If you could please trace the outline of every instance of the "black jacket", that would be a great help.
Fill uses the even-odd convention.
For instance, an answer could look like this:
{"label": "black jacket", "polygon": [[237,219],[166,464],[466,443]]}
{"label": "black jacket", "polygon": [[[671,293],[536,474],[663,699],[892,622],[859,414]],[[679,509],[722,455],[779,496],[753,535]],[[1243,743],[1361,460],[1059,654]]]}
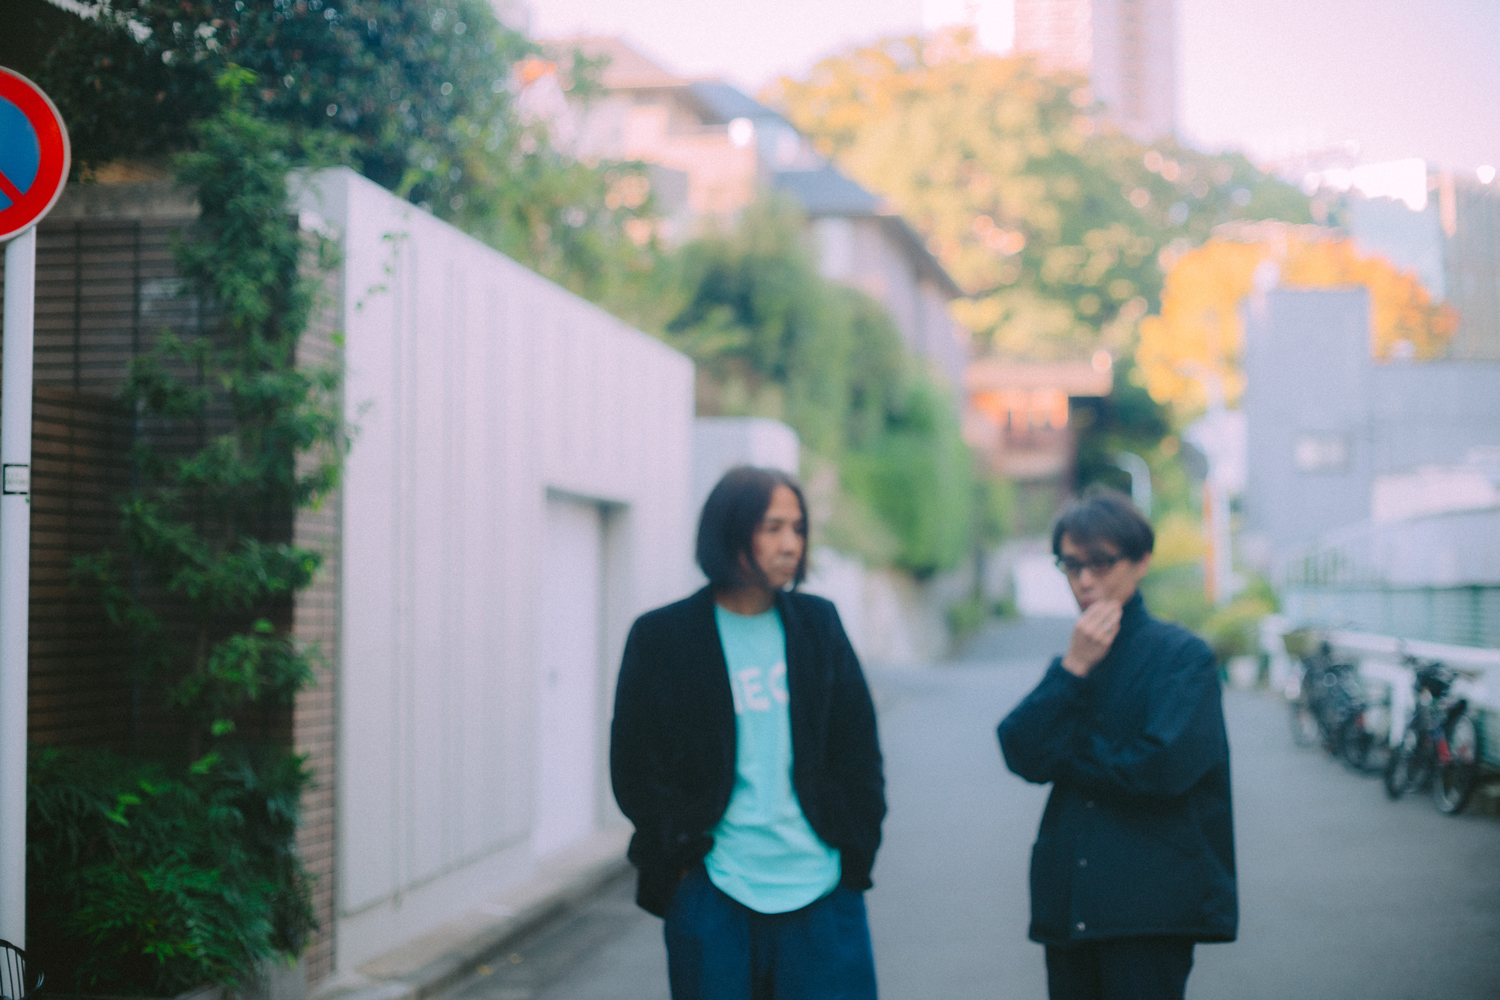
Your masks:
{"label": "black jacket", "polygon": [[[713,846],[709,832],[724,815],[736,777],[736,724],[725,659],[715,620],[712,597],[707,587],[688,598],[637,618],[627,640],[617,687],[609,757],[616,802],[636,827],[628,855],[639,871],[638,904],[655,915],[664,915],[682,871],[699,861]],[[819,838],[842,853],[842,885],[858,891],[867,889],[885,811],[883,774],[872,701],[860,667],[832,603],[816,596],[782,592],[776,598],[786,636],[787,677],[793,758],[793,785],[805,816]]]}
{"label": "black jacket", "polygon": [[1125,604],[1119,632],[1107,655],[1084,680],[1074,676],[1054,660],[1041,682],[998,727],[1000,743],[1009,768],[1030,782],[1053,783],[1031,862],[1032,939],[1047,944],[1148,935],[1182,936],[1200,941],[1233,941],[1237,928],[1237,897],[1230,794],[1229,755],[1216,662],[1206,643],[1184,629],[1150,617],[1138,593]]}

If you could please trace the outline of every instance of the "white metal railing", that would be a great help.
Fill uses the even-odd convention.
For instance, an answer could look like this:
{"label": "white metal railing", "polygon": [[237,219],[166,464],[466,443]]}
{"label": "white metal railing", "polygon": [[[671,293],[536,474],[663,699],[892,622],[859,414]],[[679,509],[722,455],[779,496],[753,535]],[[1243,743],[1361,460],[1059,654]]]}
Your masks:
{"label": "white metal railing", "polygon": [[[1489,720],[1500,722],[1500,649],[1470,647],[1333,628],[1319,635],[1330,644],[1335,657],[1356,660],[1361,677],[1390,690],[1393,744],[1404,736],[1404,726],[1414,706],[1414,669],[1404,661],[1409,656],[1421,661],[1440,661],[1460,673],[1453,686],[1478,711],[1486,713]],[[1262,620],[1261,644],[1272,660],[1271,681],[1275,689],[1284,690],[1295,666],[1286,650],[1282,638],[1302,624],[1279,614]],[[1500,763],[1500,724],[1491,726],[1484,757],[1492,763]]]}

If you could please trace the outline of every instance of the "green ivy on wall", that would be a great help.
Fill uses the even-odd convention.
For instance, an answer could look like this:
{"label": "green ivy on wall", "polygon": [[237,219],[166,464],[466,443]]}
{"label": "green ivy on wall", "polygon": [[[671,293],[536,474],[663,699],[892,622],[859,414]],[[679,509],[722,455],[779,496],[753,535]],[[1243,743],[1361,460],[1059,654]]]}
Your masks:
{"label": "green ivy on wall", "polygon": [[133,360],[123,395],[144,429],[134,446],[135,483],[120,508],[124,552],[82,557],[74,566],[78,581],[94,590],[133,651],[134,669],[151,690],[163,691],[169,721],[150,752],[129,758],[93,751],[38,750],[31,761],[28,815],[28,914],[34,955],[54,985],[85,991],[170,993],[205,982],[236,985],[269,955],[299,952],[313,923],[308,881],[294,848],[299,798],[309,778],[285,728],[293,699],[311,680],[318,653],[291,635],[291,601],[319,570],[321,554],[291,541],[296,511],[317,506],[337,486],[346,438],[339,405],[337,368],[299,364],[297,347],[315,307],[319,273],[331,263],[327,246],[299,231],[288,204],[287,174],[311,154],[286,127],[263,119],[238,97],[251,75],[232,66],[219,79],[227,97],[217,114],[193,126],[194,149],[177,158],[177,181],[197,191],[202,215],[177,250],[177,267],[206,307],[205,328],[182,338],[163,334],[152,351]]}

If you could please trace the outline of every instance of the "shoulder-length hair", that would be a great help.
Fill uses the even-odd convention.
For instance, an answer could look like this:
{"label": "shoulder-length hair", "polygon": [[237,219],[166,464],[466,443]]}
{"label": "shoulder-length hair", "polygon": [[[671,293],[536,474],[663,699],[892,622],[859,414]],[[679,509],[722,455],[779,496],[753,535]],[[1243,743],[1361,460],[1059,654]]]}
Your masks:
{"label": "shoulder-length hair", "polygon": [[[727,471],[707,497],[699,521],[696,546],[697,562],[715,591],[750,586],[770,586],[754,558],[752,545],[754,533],[768,510],[776,486],[785,486],[793,492],[800,506],[803,538],[807,539],[807,507],[801,487],[793,476],[780,470],[740,465]],[[793,581],[793,587],[802,584],[806,575],[807,548],[805,544]]]}

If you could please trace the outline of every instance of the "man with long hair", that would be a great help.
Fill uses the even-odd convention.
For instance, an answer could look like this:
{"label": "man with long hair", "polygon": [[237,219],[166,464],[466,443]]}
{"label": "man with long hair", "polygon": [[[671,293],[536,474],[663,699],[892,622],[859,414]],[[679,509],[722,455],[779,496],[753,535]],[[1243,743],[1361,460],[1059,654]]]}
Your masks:
{"label": "man with long hair", "polygon": [[611,773],[616,800],[635,828],[628,855],[639,871],[637,901],[644,909],[663,918],[673,1000],[876,1000],[875,972],[864,903],[886,806],[874,708],[861,668],[832,603],[796,590],[806,574],[808,512],[796,480],[776,470],[740,467],[727,472],[707,498],[700,520],[695,554],[709,584],[692,596],[639,617],[630,631],[619,676],[611,738]]}

